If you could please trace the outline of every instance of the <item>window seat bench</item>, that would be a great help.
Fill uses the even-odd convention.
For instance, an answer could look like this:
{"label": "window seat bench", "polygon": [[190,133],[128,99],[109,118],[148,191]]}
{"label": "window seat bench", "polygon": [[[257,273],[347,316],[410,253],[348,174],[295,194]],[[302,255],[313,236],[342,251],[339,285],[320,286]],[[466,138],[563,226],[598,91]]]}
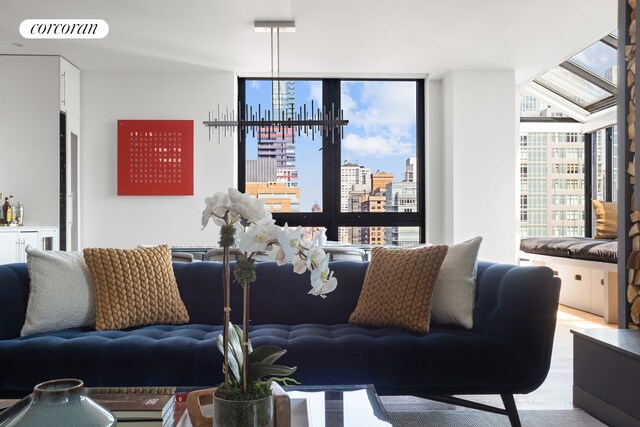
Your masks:
{"label": "window seat bench", "polygon": [[560,300],[561,304],[602,316],[607,323],[617,323],[617,282],[618,278],[617,269],[617,241],[578,237],[553,237],[551,238],[527,238],[521,240],[520,249],[520,265],[540,265],[547,266],[553,269],[555,275],[561,278],[562,282]]}

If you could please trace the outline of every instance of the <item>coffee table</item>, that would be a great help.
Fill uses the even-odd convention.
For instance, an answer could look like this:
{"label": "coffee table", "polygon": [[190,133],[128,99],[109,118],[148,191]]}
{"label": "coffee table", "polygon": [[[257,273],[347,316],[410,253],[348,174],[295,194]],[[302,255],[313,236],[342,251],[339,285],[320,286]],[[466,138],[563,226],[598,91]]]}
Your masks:
{"label": "coffee table", "polygon": [[[391,424],[373,385],[333,385],[331,386],[300,386],[284,387],[291,397],[292,409],[292,427],[391,427]],[[164,427],[192,427],[184,404],[176,404],[172,423],[167,423]],[[0,413],[0,425],[15,415],[28,403],[29,399],[25,398],[12,407]],[[173,389],[164,388],[184,398],[186,392],[194,390],[194,388],[177,387]],[[90,396],[93,389],[88,389]]]}
{"label": "coffee table", "polygon": [[306,398],[309,423],[308,427],[358,427],[362,426],[373,427],[388,427],[392,426],[373,385],[367,385],[304,386],[285,387],[292,400],[292,427],[299,427],[294,424],[295,416],[294,400],[300,398]]}
{"label": "coffee table", "polygon": [[[367,385],[342,385],[320,386],[296,386],[284,387],[291,399],[292,415],[292,427],[393,427],[372,384]],[[192,427],[187,414],[186,414],[172,427]]]}

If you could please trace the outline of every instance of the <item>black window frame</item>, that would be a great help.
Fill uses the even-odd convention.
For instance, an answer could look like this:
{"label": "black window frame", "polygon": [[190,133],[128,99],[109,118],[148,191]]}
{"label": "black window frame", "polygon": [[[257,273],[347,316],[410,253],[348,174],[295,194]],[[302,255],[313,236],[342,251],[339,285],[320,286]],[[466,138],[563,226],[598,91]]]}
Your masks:
{"label": "black window frame", "polygon": [[[417,212],[341,212],[340,198],[341,194],[341,140],[337,135],[333,143],[331,133],[322,136],[322,157],[323,165],[322,188],[323,212],[272,213],[278,225],[282,225],[286,222],[293,225],[307,227],[326,227],[328,240],[338,240],[338,227],[371,227],[382,226],[387,227],[402,226],[419,227],[419,239],[421,244],[426,241],[426,174],[425,137],[426,133],[425,120],[425,79],[395,79],[347,78],[343,79],[331,78],[279,78],[283,81],[299,81],[310,80],[322,82],[323,103],[329,110],[332,105],[338,112],[341,108],[341,81],[412,81],[416,83],[416,122],[417,196]],[[238,172],[237,181],[239,191],[244,192],[246,188],[246,135],[242,132],[238,132]],[[238,77],[238,105],[246,105],[246,81],[251,80],[273,80],[269,78]]]}
{"label": "black window frame", "polygon": [[595,191],[597,187],[597,172],[596,168],[597,154],[595,145],[597,141],[596,133],[604,129],[605,131],[605,175],[604,202],[612,202],[613,189],[612,185],[613,181],[613,165],[612,161],[613,155],[613,124],[584,134],[585,178],[585,237],[592,237],[594,230],[594,214],[591,199],[596,197]]}

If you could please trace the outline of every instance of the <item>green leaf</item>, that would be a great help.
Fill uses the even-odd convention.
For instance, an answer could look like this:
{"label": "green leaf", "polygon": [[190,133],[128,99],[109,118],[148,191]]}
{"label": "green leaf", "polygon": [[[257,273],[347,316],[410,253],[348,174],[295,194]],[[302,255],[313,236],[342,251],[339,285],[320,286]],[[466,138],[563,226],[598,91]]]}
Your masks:
{"label": "green leaf", "polygon": [[248,359],[250,364],[251,363],[259,362],[267,364],[272,364],[276,361],[283,355],[287,352],[279,347],[272,345],[266,345],[257,348],[252,351],[249,355]]}
{"label": "green leaf", "polygon": [[[231,332],[233,328],[232,328],[230,324],[229,331],[229,339],[228,346],[229,352],[228,356],[230,373],[237,384],[241,383],[241,366],[239,363],[242,357],[241,352],[239,359],[234,352],[234,346],[232,345],[231,338],[235,334]],[[216,342],[217,347],[222,354],[224,354],[224,339],[222,335],[218,335]]]}
{"label": "green leaf", "polygon": [[248,368],[247,377],[247,382],[250,383],[257,381],[264,377],[269,376],[274,376],[279,377],[288,376],[292,374],[296,371],[297,367],[289,367],[281,365],[267,364],[265,363],[255,362],[249,364]]}
{"label": "green leaf", "polygon": [[233,355],[237,362],[240,370],[242,370],[243,363],[242,350],[242,332],[241,328],[235,325],[230,324],[229,329],[229,341],[230,351]]}

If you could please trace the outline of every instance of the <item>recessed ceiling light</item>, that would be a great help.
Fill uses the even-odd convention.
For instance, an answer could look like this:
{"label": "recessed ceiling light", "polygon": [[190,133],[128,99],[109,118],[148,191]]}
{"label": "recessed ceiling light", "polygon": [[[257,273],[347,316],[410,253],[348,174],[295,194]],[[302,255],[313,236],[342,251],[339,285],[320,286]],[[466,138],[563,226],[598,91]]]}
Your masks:
{"label": "recessed ceiling light", "polygon": [[13,42],[12,45],[18,47],[24,47],[24,45],[18,42]]}

